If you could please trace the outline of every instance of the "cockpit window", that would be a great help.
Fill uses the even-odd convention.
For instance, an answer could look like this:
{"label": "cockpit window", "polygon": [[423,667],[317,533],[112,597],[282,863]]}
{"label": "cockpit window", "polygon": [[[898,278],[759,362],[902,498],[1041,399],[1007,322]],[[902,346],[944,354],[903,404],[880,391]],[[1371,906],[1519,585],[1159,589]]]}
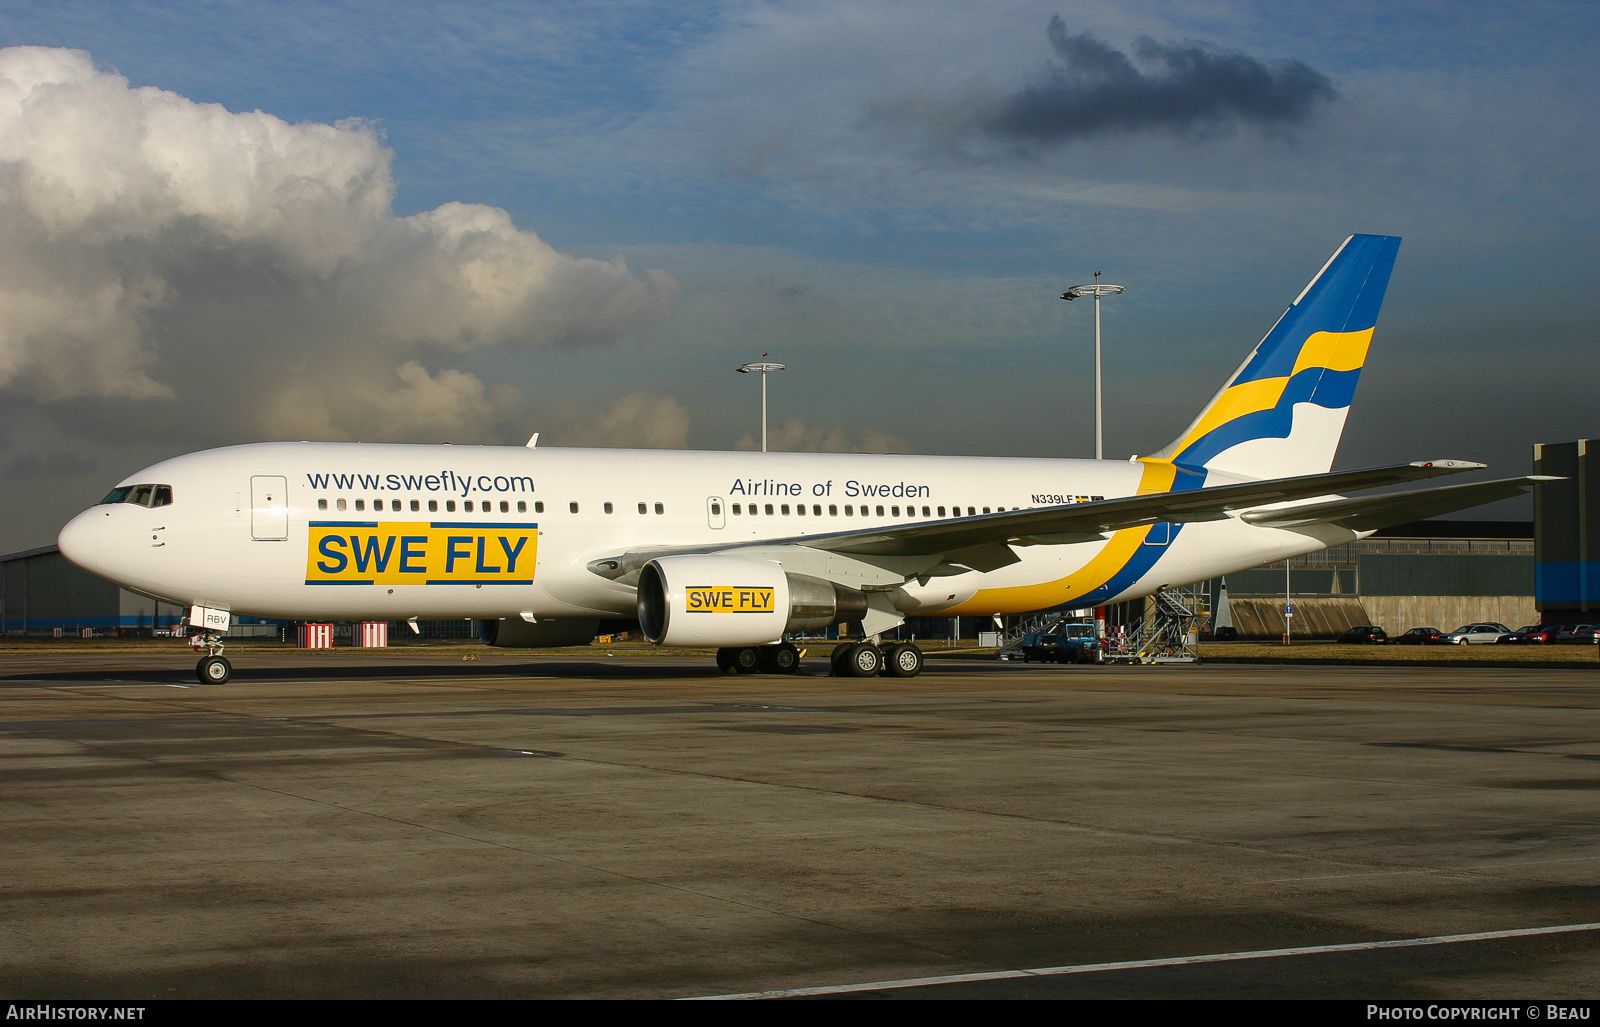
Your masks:
{"label": "cockpit window", "polygon": [[101,502],[103,504],[132,503],[147,507],[160,507],[172,504],[172,489],[171,485],[147,484],[123,486],[113,489]]}

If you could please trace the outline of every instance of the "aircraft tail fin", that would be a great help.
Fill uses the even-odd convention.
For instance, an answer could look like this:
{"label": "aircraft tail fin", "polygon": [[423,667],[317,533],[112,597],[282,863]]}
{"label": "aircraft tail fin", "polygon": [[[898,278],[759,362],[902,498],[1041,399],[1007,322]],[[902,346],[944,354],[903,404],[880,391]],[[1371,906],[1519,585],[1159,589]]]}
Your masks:
{"label": "aircraft tail fin", "polygon": [[1345,241],[1185,432],[1160,452],[1145,459],[1171,462],[1188,471],[1220,470],[1260,479],[1322,473],[1330,471],[1401,241],[1398,237],[1353,235]]}

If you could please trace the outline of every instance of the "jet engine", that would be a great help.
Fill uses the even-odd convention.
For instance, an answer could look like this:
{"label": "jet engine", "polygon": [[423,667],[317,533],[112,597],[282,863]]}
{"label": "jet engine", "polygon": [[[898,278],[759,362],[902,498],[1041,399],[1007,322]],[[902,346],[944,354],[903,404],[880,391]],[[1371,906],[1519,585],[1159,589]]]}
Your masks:
{"label": "jet engine", "polygon": [[868,609],[865,594],[822,579],[787,572],[775,562],[735,556],[665,556],[648,562],[641,571],[637,589],[638,619],[646,637],[655,644],[730,647],[778,642],[786,632],[815,629],[862,618]]}

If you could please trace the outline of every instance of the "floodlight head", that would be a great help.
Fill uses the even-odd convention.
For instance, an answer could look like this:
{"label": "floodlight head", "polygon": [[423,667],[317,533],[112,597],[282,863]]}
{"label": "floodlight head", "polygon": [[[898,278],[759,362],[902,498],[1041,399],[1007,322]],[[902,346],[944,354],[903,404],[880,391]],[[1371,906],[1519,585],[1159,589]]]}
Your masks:
{"label": "floodlight head", "polygon": [[784,364],[772,362],[754,362],[744,364],[737,368],[738,373],[747,373],[758,372],[763,373],[780,371],[786,369]]}
{"label": "floodlight head", "polygon": [[1061,296],[1061,299],[1070,301],[1074,299],[1092,296],[1096,297],[1120,294],[1125,291],[1125,287],[1119,285],[1101,284],[1092,284],[1074,286]]}

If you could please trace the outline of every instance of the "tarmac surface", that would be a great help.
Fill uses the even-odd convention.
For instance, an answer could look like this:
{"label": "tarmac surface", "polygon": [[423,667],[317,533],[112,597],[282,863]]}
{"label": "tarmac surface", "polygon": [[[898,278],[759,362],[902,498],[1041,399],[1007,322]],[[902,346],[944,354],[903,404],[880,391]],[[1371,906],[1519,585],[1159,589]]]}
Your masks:
{"label": "tarmac surface", "polygon": [[[918,679],[832,679],[814,656],[803,677],[719,676],[703,657],[537,655],[502,650],[261,652],[238,655],[230,684],[196,685],[191,654],[171,652],[8,651],[0,664],[0,994],[10,998],[340,997],[706,997],[974,975],[979,978],[843,994],[859,997],[1589,998],[1600,994],[1600,929],[1334,952],[1323,947],[1600,922],[1600,669],[1257,666],[1064,667],[932,659]],[[1006,972],[1145,960],[1168,963],[1016,978]],[[1177,957],[1311,948],[1276,957],[1183,963]]]}

